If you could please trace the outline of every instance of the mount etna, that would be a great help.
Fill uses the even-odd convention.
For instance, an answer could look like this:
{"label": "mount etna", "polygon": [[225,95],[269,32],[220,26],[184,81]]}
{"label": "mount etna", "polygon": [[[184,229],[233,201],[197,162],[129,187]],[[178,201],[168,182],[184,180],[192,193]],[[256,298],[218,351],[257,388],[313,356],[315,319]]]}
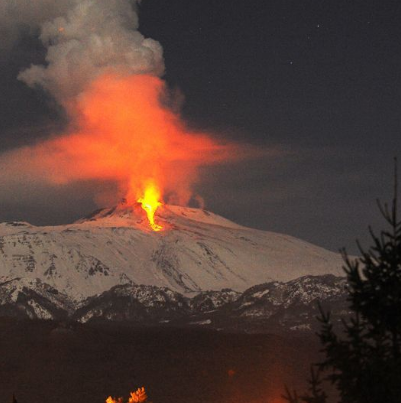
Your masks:
{"label": "mount etna", "polygon": [[102,209],[70,225],[39,227],[23,222],[8,222],[0,224],[0,313],[6,316],[27,317],[33,319],[74,320],[79,322],[120,321],[143,325],[184,326],[198,326],[241,331],[312,330],[318,301],[327,306],[340,316],[347,314],[341,256],[290,236],[246,228],[205,210],[167,205],[159,208],[156,219],[164,228],[159,233],[151,230],[143,210],[139,204],[130,207],[122,203],[114,208]]}

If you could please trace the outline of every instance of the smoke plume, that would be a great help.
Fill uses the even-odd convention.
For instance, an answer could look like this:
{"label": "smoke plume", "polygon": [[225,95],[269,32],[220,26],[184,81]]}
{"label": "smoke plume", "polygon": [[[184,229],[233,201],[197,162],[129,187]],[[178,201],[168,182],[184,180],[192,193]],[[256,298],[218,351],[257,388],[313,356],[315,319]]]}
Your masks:
{"label": "smoke plume", "polygon": [[21,31],[37,31],[42,23],[65,13],[71,6],[71,0],[34,0],[0,0],[0,51],[8,50],[18,39]]}
{"label": "smoke plume", "polygon": [[[52,2],[45,0],[28,1],[18,0],[15,4],[26,10],[21,15],[22,20],[35,24],[40,24],[40,39],[47,50],[46,65],[33,65],[20,73],[18,78],[31,87],[40,87],[46,91],[65,109],[71,122],[65,133],[41,142],[34,146],[17,149],[0,156],[0,171],[22,181],[43,181],[55,185],[94,180],[116,183],[120,193],[134,203],[147,185],[152,184],[158,188],[166,201],[181,203],[187,203],[192,194],[192,186],[198,179],[199,167],[238,157],[235,147],[219,144],[208,134],[191,131],[182,121],[177,111],[167,107],[168,90],[164,81],[160,78],[164,72],[163,52],[160,44],[152,39],[145,38],[138,30],[137,0],[77,0],[61,1],[59,7],[48,10],[46,15],[51,19],[44,21],[39,19],[41,12]],[[106,191],[96,197],[108,198]]]}
{"label": "smoke plume", "polygon": [[19,79],[27,83],[31,87],[40,86],[50,92],[59,102],[64,103],[72,100],[87,88],[90,83],[102,74],[113,74],[129,75],[144,74],[161,75],[164,71],[163,53],[161,45],[152,39],[146,39],[138,30],[138,16],[136,10],[136,1],[132,4],[127,0],[70,0],[71,6],[66,15],[58,17],[42,24],[40,38],[43,44],[47,47],[46,66],[34,65],[19,74]]}

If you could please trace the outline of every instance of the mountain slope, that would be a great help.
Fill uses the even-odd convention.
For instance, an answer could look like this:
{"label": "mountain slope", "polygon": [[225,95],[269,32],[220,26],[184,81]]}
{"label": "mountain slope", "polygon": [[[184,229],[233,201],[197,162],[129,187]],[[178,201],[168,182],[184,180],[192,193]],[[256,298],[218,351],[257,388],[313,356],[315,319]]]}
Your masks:
{"label": "mountain slope", "polygon": [[189,295],[200,291],[230,288],[236,291],[242,291],[254,285],[271,281],[287,281],[307,275],[342,274],[342,261],[339,255],[289,236],[246,228],[203,210],[170,206],[160,207],[156,219],[163,227],[163,231],[155,233],[149,229],[145,214],[139,205],[130,207],[121,205],[114,208],[100,210],[88,217],[70,225],[47,227],[36,227],[27,223],[15,222],[0,224],[0,281],[4,282],[18,277],[39,279],[77,302],[108,290],[117,285],[132,284],[167,287],[174,291]]}
{"label": "mountain slope", "polygon": [[75,309],[74,304],[70,301],[68,297],[60,293],[52,287],[42,282],[38,279],[21,278],[18,278],[0,283],[0,316],[5,316],[23,318],[51,320],[56,320],[65,319],[72,314]]}
{"label": "mountain slope", "polygon": [[244,292],[239,298],[207,316],[202,315],[203,320],[209,319],[211,326],[228,330],[241,331],[245,330],[249,332],[267,330],[271,332],[280,331],[294,331],[298,330],[305,331],[317,331],[321,323],[315,318],[320,315],[318,303],[322,306],[325,311],[330,311],[334,322],[348,318],[350,314],[349,304],[347,300],[346,279],[342,277],[337,277],[330,275],[323,276],[307,276],[284,283],[280,282],[273,282],[254,286]]}
{"label": "mountain slope", "polygon": [[187,298],[168,289],[151,286],[124,285],[114,287],[98,296],[92,297],[85,301],[72,317],[73,320],[85,323],[121,322],[145,326],[201,327],[240,332],[260,332],[317,331],[319,324],[315,317],[319,314],[318,303],[331,312],[334,322],[349,316],[349,305],[347,301],[346,279],[325,274],[325,276],[307,276],[284,283],[275,281],[255,286],[240,294],[228,289],[217,291],[205,291],[192,298]]}
{"label": "mountain slope", "polygon": [[187,298],[176,292],[174,292],[167,288],[160,288],[153,286],[120,285],[114,287],[98,296],[91,297],[83,303],[83,306],[76,311],[72,318],[77,321],[84,322],[100,320],[122,321],[146,324],[161,323],[165,320],[182,317],[190,314],[191,310],[190,304]]}
{"label": "mountain slope", "polygon": [[241,293],[228,289],[217,291],[204,291],[191,298],[164,287],[128,284],[116,286],[98,295],[87,298],[78,304],[73,302],[65,295],[36,279],[18,278],[0,284],[0,316],[58,321],[63,320],[85,323],[121,323],[137,326],[178,327],[199,327],[238,332],[277,333],[292,331],[317,331],[319,323],[315,320],[319,312],[317,302],[331,312],[334,322],[348,318],[349,314],[345,278],[328,275],[322,276],[307,276],[284,283],[275,281],[255,286]]}

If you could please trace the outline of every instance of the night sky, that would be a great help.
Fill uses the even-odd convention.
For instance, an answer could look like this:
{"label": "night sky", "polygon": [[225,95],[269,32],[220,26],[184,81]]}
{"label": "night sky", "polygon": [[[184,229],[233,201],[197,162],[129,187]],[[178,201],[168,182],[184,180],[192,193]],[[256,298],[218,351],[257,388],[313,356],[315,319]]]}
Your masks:
{"label": "night sky", "polygon": [[[205,198],[207,209],[250,227],[289,234],[333,250],[346,246],[352,252],[357,238],[364,244],[368,243],[367,226],[381,229],[382,223],[375,199],[391,200],[393,157],[399,155],[401,143],[401,3],[397,1],[342,0],[324,1],[254,0],[250,1],[202,0],[143,0],[140,9],[140,32],[163,45],[166,67],[165,79],[171,87],[186,96],[181,112],[190,126],[211,132],[217,138],[274,150],[270,156],[204,169],[197,191]],[[53,101],[42,92],[32,90],[16,79],[19,71],[33,63],[43,63],[45,50],[37,39],[37,33],[23,26],[17,40],[2,47],[0,61],[0,149],[4,151],[26,144],[31,144],[59,130],[65,119]],[[80,183],[73,185],[25,191],[0,186],[0,220],[24,220],[36,224],[56,224],[70,222],[97,208],[92,199],[93,191],[99,184]]]}

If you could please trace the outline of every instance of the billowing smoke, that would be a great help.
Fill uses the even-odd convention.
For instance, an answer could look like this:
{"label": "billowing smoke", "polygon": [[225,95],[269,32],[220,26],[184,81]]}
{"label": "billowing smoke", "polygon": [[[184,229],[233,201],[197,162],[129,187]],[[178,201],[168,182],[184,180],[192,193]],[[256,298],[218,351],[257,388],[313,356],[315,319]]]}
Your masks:
{"label": "billowing smoke", "polygon": [[105,73],[110,74],[129,75],[144,74],[161,75],[164,71],[163,53],[161,45],[152,39],[146,39],[138,30],[138,16],[136,12],[136,2],[131,3],[127,0],[70,0],[71,6],[66,15],[58,17],[42,24],[40,38],[43,44],[47,47],[46,66],[40,66],[34,65],[20,74],[19,78],[30,86],[38,85],[49,91],[59,102],[66,102],[73,99],[87,88],[93,80]]}
{"label": "billowing smoke", "polygon": [[71,0],[34,0],[0,0],[0,50],[9,49],[18,39],[21,31],[37,31],[42,23],[65,13],[71,6]]}
{"label": "billowing smoke", "polygon": [[[199,167],[227,160],[238,156],[235,147],[217,144],[209,135],[189,130],[180,118],[179,114],[168,107],[168,90],[164,81],[160,78],[164,71],[163,54],[160,44],[154,40],[145,38],[138,30],[137,1],[121,0],[71,0],[60,2],[60,8],[54,9],[49,15],[54,18],[41,23],[40,39],[47,48],[46,65],[34,65],[20,73],[19,78],[32,87],[38,86],[47,91],[66,110],[71,122],[65,133],[42,142],[34,146],[21,148],[0,156],[0,170],[6,175],[12,173],[14,178],[24,178],[29,181],[39,179],[55,185],[91,180],[110,181],[117,183],[120,193],[133,202],[137,200],[149,184],[156,186],[166,201],[185,203],[191,198],[192,186],[197,180]],[[39,22],[35,17],[40,15],[39,9],[48,5],[49,1],[17,0],[16,4],[38,8],[30,14],[34,24]],[[107,191],[100,196],[107,198]]]}

